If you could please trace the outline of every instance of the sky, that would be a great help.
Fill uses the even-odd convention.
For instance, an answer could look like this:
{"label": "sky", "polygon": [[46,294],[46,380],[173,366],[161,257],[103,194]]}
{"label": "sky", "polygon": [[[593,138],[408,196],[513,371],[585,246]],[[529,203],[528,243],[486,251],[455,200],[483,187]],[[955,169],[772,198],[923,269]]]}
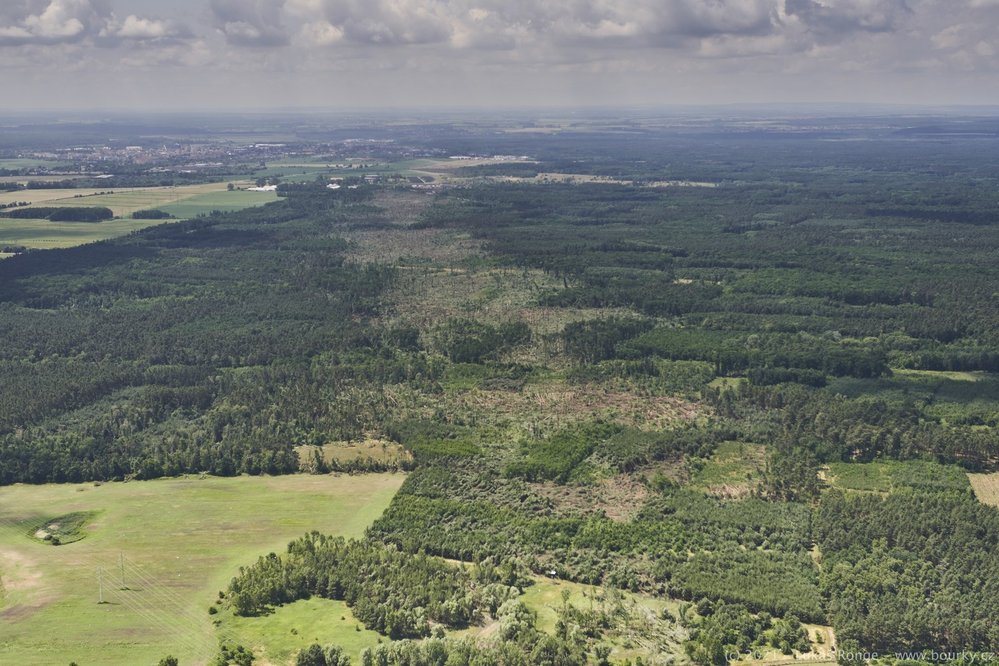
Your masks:
{"label": "sky", "polygon": [[5,109],[201,110],[291,108],[475,108],[777,104],[999,105],[999,0],[0,0],[0,81]]}

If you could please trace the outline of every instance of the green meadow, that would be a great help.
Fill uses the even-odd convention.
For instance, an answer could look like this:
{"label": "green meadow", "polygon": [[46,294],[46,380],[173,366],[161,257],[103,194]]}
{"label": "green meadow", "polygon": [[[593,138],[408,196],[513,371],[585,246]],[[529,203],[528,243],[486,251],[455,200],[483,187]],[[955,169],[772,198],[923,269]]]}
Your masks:
{"label": "green meadow", "polygon": [[0,169],[14,170],[25,169],[32,169],[42,167],[46,167],[50,169],[61,168],[70,166],[69,162],[31,158],[10,158],[8,159],[0,159]]}
{"label": "green meadow", "polygon": [[836,462],[830,463],[827,479],[832,487],[843,490],[886,493],[902,488],[913,488],[921,490],[945,490],[968,491],[970,488],[968,476],[963,469],[955,465],[943,465],[930,461],[915,460],[905,461],[886,460],[869,463],[848,463]]}
{"label": "green meadow", "polygon": [[[0,488],[0,664],[153,664],[170,653],[184,664],[203,664],[212,657],[221,638],[257,647],[261,644],[249,621],[215,626],[208,610],[220,591],[239,568],[270,552],[282,552],[289,541],[313,529],[357,538],[385,508],[405,477],[399,473],[345,476],[303,476],[218,478],[197,476],[141,482],[31,486],[19,485]],[[66,529],[59,521],[89,511],[89,519],[77,530],[83,537],[71,543],[55,545],[40,531]],[[281,656],[297,646],[289,629],[272,648]],[[303,639],[319,636],[322,627],[294,620]],[[320,618],[307,603],[303,612],[317,623]],[[355,641],[371,638],[363,631]],[[338,608],[337,620],[348,612]]]}
{"label": "green meadow", "polygon": [[246,637],[244,645],[253,650],[254,654],[266,663],[281,664],[293,663],[298,652],[314,643],[325,645],[336,644],[355,660],[363,649],[388,640],[376,632],[367,629],[357,620],[345,602],[315,597],[279,607],[272,613],[257,617],[239,617],[228,614],[222,619],[221,630]]}
{"label": "green meadow", "polygon": [[22,246],[31,249],[45,249],[70,247],[120,236],[151,226],[163,223],[163,220],[136,220],[120,218],[98,223],[62,222],[53,222],[43,219],[0,219],[0,245]]}
{"label": "green meadow", "polygon": [[229,212],[266,204],[278,199],[276,192],[256,192],[236,190],[232,191],[223,190],[199,194],[168,204],[156,207],[180,219],[185,219],[208,214],[215,210]]}

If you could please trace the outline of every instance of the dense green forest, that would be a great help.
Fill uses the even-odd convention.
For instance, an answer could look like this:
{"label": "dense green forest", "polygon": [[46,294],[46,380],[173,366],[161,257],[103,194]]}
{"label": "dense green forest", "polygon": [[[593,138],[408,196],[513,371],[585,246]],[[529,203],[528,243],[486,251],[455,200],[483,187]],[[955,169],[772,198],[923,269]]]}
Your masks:
{"label": "dense green forest", "polygon": [[[242,569],[212,607],[213,614],[260,615],[309,596],[344,601],[361,624],[386,638],[359,657],[362,664],[722,664],[761,653],[849,662],[858,653],[999,650],[999,513],[973,495],[964,472],[991,473],[999,466],[999,214],[994,153],[960,139],[923,142],[882,135],[855,142],[742,134],[693,137],[666,132],[582,133],[528,139],[462,130],[432,137],[453,153],[528,153],[533,163],[463,167],[459,184],[429,193],[394,184],[328,189],[324,179],[281,185],[279,202],[236,213],[218,213],[76,248],[27,253],[0,261],[0,484],[126,480],[194,473],[225,475],[405,469],[409,474],[396,498],[362,539],[349,541],[312,533]],[[642,600],[670,601],[623,646],[624,615],[562,602],[552,631],[523,600],[544,580],[566,581]],[[318,639],[297,662],[342,666],[350,656]],[[379,441],[393,456],[324,459],[364,440]],[[591,174],[613,182],[540,182],[539,173]],[[218,663],[249,658],[230,645]]]}

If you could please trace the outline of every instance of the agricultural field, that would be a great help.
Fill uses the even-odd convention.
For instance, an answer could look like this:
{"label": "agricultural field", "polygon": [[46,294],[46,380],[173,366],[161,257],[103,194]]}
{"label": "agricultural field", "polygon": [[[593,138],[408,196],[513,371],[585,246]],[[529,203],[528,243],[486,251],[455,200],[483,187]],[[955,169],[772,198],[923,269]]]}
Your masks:
{"label": "agricultural field", "polygon": [[[499,158],[452,159],[426,158],[387,161],[357,158],[345,158],[324,162],[314,162],[297,160],[269,162],[266,169],[257,170],[252,174],[256,178],[280,178],[286,182],[306,182],[314,180],[318,175],[342,178],[357,178],[367,175],[377,175],[387,178],[399,177],[420,179],[425,184],[434,183],[440,185],[467,183],[471,180],[491,177],[494,170],[518,169],[531,171],[532,182],[549,182],[573,178],[565,174],[546,174],[551,177],[539,178],[531,165],[536,164],[535,160]],[[579,183],[594,180],[601,182],[624,182],[578,175],[574,180]]]}
{"label": "agricultural field", "polygon": [[[208,214],[216,210],[229,212],[272,202],[278,198],[275,192],[228,191],[225,183],[206,184],[159,188],[139,188],[116,190],[110,194],[101,194],[99,190],[26,190],[10,193],[0,193],[0,201],[24,201],[49,207],[109,207],[113,212],[116,219],[96,223],[0,218],[0,244],[35,249],[64,248],[125,235],[150,226]],[[129,217],[134,211],[159,209],[175,217],[171,220],[134,220]]]}
{"label": "agricultural field", "polygon": [[90,205],[88,198],[106,190],[93,189],[52,188],[54,189],[41,189],[19,190],[8,192],[0,192],[0,204],[8,204],[20,202],[26,202],[30,204],[56,205],[49,203],[63,200],[62,205]]}
{"label": "agricultural field", "polygon": [[34,169],[44,167],[50,169],[64,168],[72,165],[67,162],[58,161],[33,158],[4,158],[0,160],[0,169],[12,170],[29,169]]}
{"label": "agricultural field", "polygon": [[[24,664],[82,663],[121,664],[152,663],[170,653],[186,664],[205,663],[216,650],[219,638],[243,639],[245,628],[235,624],[216,630],[207,609],[239,567],[259,554],[283,550],[287,542],[312,528],[356,538],[382,512],[404,479],[397,473],[348,476],[299,476],[224,478],[190,476],[177,479],[121,483],[0,487],[0,655],[1,662]],[[37,533],[80,511],[93,512],[79,529],[78,540],[56,546]],[[104,568],[104,605],[99,605],[98,568]],[[124,588],[121,579],[120,556],[124,557]]]}
{"label": "agricultural field", "polygon": [[968,477],[971,485],[979,501],[992,506],[999,507],[999,473],[993,473],[989,474],[969,474]]}
{"label": "agricultural field", "polygon": [[264,192],[228,191],[226,182],[165,187],[120,189],[108,194],[87,194],[78,192],[78,196],[68,196],[46,200],[46,206],[90,206],[110,208],[116,217],[123,217],[140,210],[168,208],[172,206],[187,206],[175,212],[167,211],[179,218],[191,217],[214,210],[235,210],[277,200],[275,192]]}
{"label": "agricultural field", "polygon": [[137,220],[122,218],[96,223],[68,222],[54,222],[47,220],[17,219],[0,219],[0,244],[36,249],[65,248],[121,236],[158,224],[162,224],[165,220]]}
{"label": "agricultural field", "polygon": [[226,212],[238,211],[250,207],[263,205],[278,200],[277,192],[255,192],[238,190],[228,191],[223,188],[216,188],[193,192],[189,196],[158,204],[154,207],[168,213],[179,219],[186,219],[208,214],[216,210]]}

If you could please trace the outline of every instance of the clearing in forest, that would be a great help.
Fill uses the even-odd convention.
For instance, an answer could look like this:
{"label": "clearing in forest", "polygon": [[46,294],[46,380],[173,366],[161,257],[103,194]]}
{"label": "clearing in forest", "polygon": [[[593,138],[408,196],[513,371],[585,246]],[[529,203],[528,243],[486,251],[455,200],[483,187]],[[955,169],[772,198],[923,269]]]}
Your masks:
{"label": "clearing in forest", "polygon": [[999,472],[988,474],[968,474],[968,477],[975,494],[981,503],[999,507]]}

